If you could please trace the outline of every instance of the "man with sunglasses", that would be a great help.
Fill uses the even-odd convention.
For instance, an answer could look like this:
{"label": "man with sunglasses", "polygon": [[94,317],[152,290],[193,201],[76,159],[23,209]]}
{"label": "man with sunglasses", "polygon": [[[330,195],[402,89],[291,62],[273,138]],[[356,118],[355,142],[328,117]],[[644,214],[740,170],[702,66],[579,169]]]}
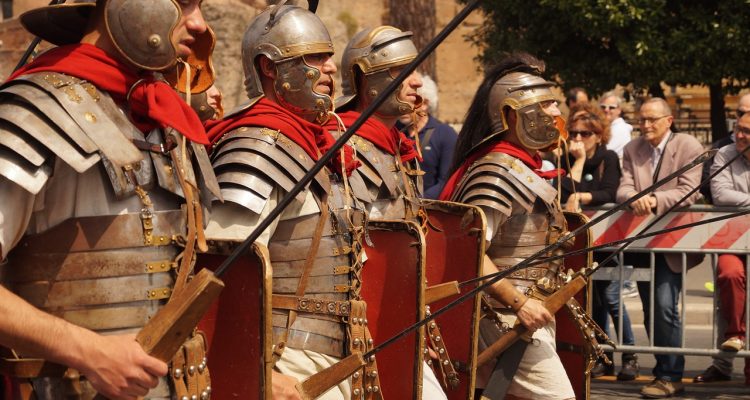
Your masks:
{"label": "man with sunglasses", "polygon": [[[736,114],[737,121],[739,121],[742,116],[750,111],[750,94],[745,94],[739,99]],[[731,134],[712,143],[712,149],[720,149],[735,142],[735,134],[731,132]],[[712,193],[712,189],[710,185],[701,186],[700,192],[708,203],[713,203],[714,201]],[[702,181],[707,180],[710,175],[710,170],[713,159],[704,163],[703,166]]]}
{"label": "man with sunglasses", "polygon": [[[670,128],[673,120],[671,109],[665,99],[653,98],[644,102],[639,113],[639,120],[642,136],[632,140],[624,149],[621,181],[617,193],[616,202],[624,202],[697,157],[703,152],[703,146],[691,135],[672,132]],[[654,346],[667,347],[681,347],[681,325],[677,304],[682,285],[681,264],[681,254],[657,254],[655,255],[654,308],[654,332],[648,332],[654,337]],[[631,206],[632,212],[639,216],[660,215],[700,183],[700,169],[693,168],[677,178],[670,181],[652,193],[637,200]],[[656,364],[653,370],[654,380],[640,391],[645,398],[667,398],[684,391],[681,381],[684,370],[684,356],[668,355],[656,355]],[[649,282],[637,282],[644,310],[644,321],[649,321],[650,305],[651,300]],[[625,262],[638,267],[646,267],[650,264],[649,253],[628,253]],[[687,269],[702,261],[702,257],[687,256]],[[681,204],[686,206],[694,203],[700,195],[696,193]]]}
{"label": "man with sunglasses", "polygon": [[624,121],[622,117],[622,107],[621,109],[622,99],[614,92],[608,92],[603,94],[600,100],[599,106],[602,110],[606,119],[610,124],[610,129],[611,139],[607,145],[607,149],[615,151],[620,159],[622,159],[624,146],[630,142],[633,126]]}

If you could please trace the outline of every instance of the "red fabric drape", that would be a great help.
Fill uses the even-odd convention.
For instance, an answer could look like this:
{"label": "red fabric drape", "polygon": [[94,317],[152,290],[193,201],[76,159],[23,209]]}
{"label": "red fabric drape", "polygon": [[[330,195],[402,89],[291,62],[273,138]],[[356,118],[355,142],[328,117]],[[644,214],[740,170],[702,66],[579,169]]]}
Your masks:
{"label": "red fabric drape", "polygon": [[[358,130],[356,134],[371,142],[380,149],[394,156],[398,148],[402,162],[407,162],[416,158],[420,161],[422,161],[415,148],[414,141],[407,137],[394,126],[389,130],[384,124],[374,118],[369,118],[365,122]],[[346,128],[351,126],[362,113],[354,111],[349,111],[339,114]],[[336,119],[331,119],[326,126],[329,130],[335,130],[338,128]]]}
{"label": "red fabric drape", "polygon": [[[256,104],[239,114],[217,121],[208,121],[206,126],[211,143],[217,143],[225,133],[243,126],[251,126],[264,127],[281,131],[284,135],[297,144],[314,160],[318,160],[320,156],[331,148],[335,141],[332,135],[323,127],[303,119],[283,108],[276,103],[263,97]],[[353,160],[353,152],[350,146],[345,146],[346,162],[346,170],[349,175],[360,164]],[[336,154],[330,167],[336,171],[341,172],[342,168],[340,153]]]}
{"label": "red fabric drape", "polygon": [[552,179],[558,176],[563,176],[565,172],[559,169],[547,171],[541,171],[542,164],[542,160],[538,153],[531,155],[523,148],[515,144],[505,141],[500,141],[493,144],[488,144],[478,150],[467,159],[450,177],[440,195],[440,200],[449,200],[453,194],[459,181],[467,171],[470,166],[478,159],[490,153],[497,152],[504,153],[518,159],[535,172],[540,177],[546,179]]}
{"label": "red fabric drape", "polygon": [[[10,80],[26,74],[46,71],[63,73],[88,81],[101,90],[108,92],[117,103],[129,105],[132,121],[142,131],[146,133],[157,127],[165,128],[171,126],[194,142],[205,144],[209,143],[204,129],[198,116],[173,88],[164,82],[155,80],[152,72],[148,71],[138,74],[129,66],[110,56],[101,49],[89,44],[75,44],[54,48],[39,56],[33,61],[12,74]],[[127,91],[131,91],[129,99]]]}

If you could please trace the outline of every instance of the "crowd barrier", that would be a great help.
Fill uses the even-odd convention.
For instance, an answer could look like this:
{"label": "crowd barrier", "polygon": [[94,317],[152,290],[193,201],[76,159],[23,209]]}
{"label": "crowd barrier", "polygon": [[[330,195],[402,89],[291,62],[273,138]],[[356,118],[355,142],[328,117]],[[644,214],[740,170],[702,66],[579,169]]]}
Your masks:
{"label": "crowd barrier", "polygon": [[[695,355],[709,356],[720,355],[740,357],[750,357],[750,342],[745,344],[745,348],[737,353],[726,353],[718,349],[718,344],[723,341],[723,335],[719,336],[724,323],[718,312],[719,303],[718,288],[716,284],[716,264],[719,255],[729,253],[738,255],[745,260],[745,277],[750,276],[750,266],[748,254],[750,249],[750,214],[638,240],[631,243],[624,252],[650,253],[650,268],[623,268],[623,254],[619,254],[617,267],[601,268],[593,274],[592,279],[606,281],[620,281],[620,295],[619,332],[617,332],[617,352]],[[681,324],[682,334],[682,346],[678,348],[654,347],[653,336],[649,338],[648,346],[639,345],[633,346],[621,345],[622,331],[623,281],[650,281],[650,295],[653,300],[654,255],[658,253],[676,253],[682,255],[681,260],[683,284],[680,299],[681,321],[685,321],[685,314],[690,311],[685,307],[687,274],[687,253],[703,253],[711,265],[715,290],[713,298],[713,322],[711,342],[700,348],[685,346],[685,323]],[[639,217],[627,211],[620,211],[610,216],[592,228],[593,243],[599,245],[635,236],[656,217],[652,216]],[[693,205],[670,213],[648,230],[655,231],[725,215],[744,210],[736,207],[719,207],[707,205]],[[584,213],[592,220],[615,206],[606,205],[601,207],[584,209]],[[746,285],[746,300],[745,309],[750,311],[750,285]],[[651,301],[651,317],[647,323],[653,332],[654,301]],[[745,331],[750,333],[750,313],[745,312]],[[604,249],[604,251],[616,250],[616,246]],[[614,350],[608,346],[603,346],[609,351]]]}

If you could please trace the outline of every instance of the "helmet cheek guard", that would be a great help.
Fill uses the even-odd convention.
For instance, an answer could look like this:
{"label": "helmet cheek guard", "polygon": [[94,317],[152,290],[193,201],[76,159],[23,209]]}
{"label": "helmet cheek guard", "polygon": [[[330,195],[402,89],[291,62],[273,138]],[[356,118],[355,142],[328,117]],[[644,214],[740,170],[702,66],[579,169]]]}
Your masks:
{"label": "helmet cheek guard", "polygon": [[182,15],[181,9],[175,0],[108,0],[105,9],[105,22],[107,31],[119,53],[128,61],[139,68],[156,71],[165,69],[175,65],[177,58],[177,43],[172,42],[172,35],[180,20]]}
{"label": "helmet cheek guard", "polygon": [[520,142],[527,148],[538,150],[547,148],[555,145],[560,137],[561,133],[558,129],[556,119],[561,118],[548,115],[541,107],[540,102],[532,105],[524,107],[517,111],[516,131],[519,132],[518,137]]}
{"label": "helmet cheek guard", "polygon": [[305,63],[303,55],[292,59],[283,61],[276,64],[276,68],[278,76],[274,82],[274,90],[278,100],[284,107],[308,120],[316,122],[321,125],[327,122],[329,117],[329,112],[333,110],[333,100],[329,95],[317,93],[315,89],[321,77],[320,70]]}

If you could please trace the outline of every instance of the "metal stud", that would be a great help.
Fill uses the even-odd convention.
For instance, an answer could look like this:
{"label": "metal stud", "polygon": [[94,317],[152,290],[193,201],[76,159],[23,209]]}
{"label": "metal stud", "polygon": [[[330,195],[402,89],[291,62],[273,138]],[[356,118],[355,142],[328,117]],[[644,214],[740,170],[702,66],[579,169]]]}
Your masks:
{"label": "metal stud", "polygon": [[355,338],[353,342],[353,343],[355,346],[359,346],[361,342],[359,338]]}
{"label": "metal stud", "polygon": [[375,356],[373,355],[371,355],[369,359],[370,362],[375,362]]}
{"label": "metal stud", "polygon": [[368,386],[366,389],[367,394],[368,393],[372,393],[373,391],[373,390],[372,386]]}
{"label": "metal stud", "polygon": [[178,369],[175,369],[173,373],[175,378],[178,379],[180,379],[182,377],[183,371],[181,369],[177,368]]}
{"label": "metal stud", "polygon": [[373,386],[373,392],[378,393],[380,390],[378,386]]}
{"label": "metal stud", "polygon": [[207,391],[202,391],[200,399],[203,400],[207,400],[209,399],[209,395]]}
{"label": "metal stud", "polygon": [[441,341],[441,337],[440,336],[436,336],[435,339],[436,342],[440,342]]}
{"label": "metal stud", "polygon": [[355,396],[359,396],[360,394],[360,389],[354,389],[353,393]]}
{"label": "metal stud", "polygon": [[192,395],[191,398],[191,400],[197,400],[199,399],[197,395]]}
{"label": "metal stud", "polygon": [[187,396],[183,396],[182,398],[181,396],[181,400],[189,400],[191,399]]}
{"label": "metal stud", "polygon": [[360,377],[360,373],[359,372],[355,372],[353,375],[354,380],[355,379],[358,379]]}
{"label": "metal stud", "polygon": [[196,367],[194,366],[189,366],[188,371],[190,375],[194,375],[195,373]]}
{"label": "metal stud", "polygon": [[369,340],[368,338],[368,343],[371,347],[373,345],[374,341],[371,337]]}

